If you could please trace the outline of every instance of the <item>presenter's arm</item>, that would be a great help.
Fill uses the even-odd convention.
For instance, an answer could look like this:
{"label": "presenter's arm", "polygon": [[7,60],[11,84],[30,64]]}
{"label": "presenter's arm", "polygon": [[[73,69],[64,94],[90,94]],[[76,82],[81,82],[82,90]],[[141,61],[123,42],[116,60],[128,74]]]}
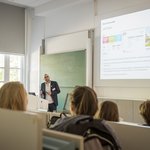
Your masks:
{"label": "presenter's arm", "polygon": [[56,81],[56,88],[57,94],[60,93],[60,89],[58,83]]}
{"label": "presenter's arm", "polygon": [[44,98],[45,93],[46,95],[45,91],[45,87],[43,82],[41,85],[40,92],[41,98]]}

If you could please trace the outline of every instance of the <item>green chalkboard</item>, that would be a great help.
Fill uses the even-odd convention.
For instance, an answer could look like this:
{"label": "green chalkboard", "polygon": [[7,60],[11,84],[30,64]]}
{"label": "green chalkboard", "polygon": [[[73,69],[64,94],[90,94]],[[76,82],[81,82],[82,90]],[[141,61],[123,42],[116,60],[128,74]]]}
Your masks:
{"label": "green chalkboard", "polygon": [[58,110],[60,110],[61,111],[63,107],[66,95],[66,94],[71,92],[75,86],[80,85],[85,85],[86,83],[86,50],[80,50],[82,51],[77,51],[61,53],[57,54],[41,55],[40,60],[40,78],[41,84],[43,81],[43,75],[46,73],[50,75],[51,80],[57,81],[60,87],[61,93],[57,96],[59,97],[59,101]]}

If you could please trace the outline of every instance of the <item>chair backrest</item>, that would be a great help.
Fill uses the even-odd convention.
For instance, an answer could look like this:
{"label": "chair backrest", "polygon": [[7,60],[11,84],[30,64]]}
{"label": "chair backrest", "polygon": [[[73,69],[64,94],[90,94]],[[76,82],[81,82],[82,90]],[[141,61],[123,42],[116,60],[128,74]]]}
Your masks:
{"label": "chair backrest", "polygon": [[109,122],[108,120],[108,124],[113,128],[121,143],[122,149],[123,150],[149,150],[150,148],[150,141],[149,143],[150,135],[150,127],[140,125],[136,124],[120,122]]}
{"label": "chair backrest", "polygon": [[69,93],[67,93],[65,99],[63,109],[65,112],[67,105],[69,95]]}
{"label": "chair backrest", "polygon": [[36,113],[41,116],[42,120],[42,128],[47,128],[47,125],[50,117],[48,116],[50,116],[49,112],[37,111]]}
{"label": "chair backrest", "polygon": [[70,103],[70,99],[71,93],[67,93],[65,99],[63,108],[63,112],[71,114],[70,113],[69,105]]}
{"label": "chair backrest", "polygon": [[0,149],[3,150],[42,150],[42,130],[41,119],[38,114],[25,112],[8,110],[4,109],[0,109]]}
{"label": "chair backrest", "polygon": [[48,136],[43,136],[43,150],[76,150],[75,143],[72,141],[68,141],[52,137]]}
{"label": "chair backrest", "polygon": [[73,142],[75,145],[76,149],[80,150],[84,150],[84,145],[83,147],[84,143],[83,145],[84,141],[84,138],[82,136],[76,135],[71,134],[57,131],[55,131],[48,129],[43,129],[43,136],[47,136],[52,137],[54,138],[63,140]]}

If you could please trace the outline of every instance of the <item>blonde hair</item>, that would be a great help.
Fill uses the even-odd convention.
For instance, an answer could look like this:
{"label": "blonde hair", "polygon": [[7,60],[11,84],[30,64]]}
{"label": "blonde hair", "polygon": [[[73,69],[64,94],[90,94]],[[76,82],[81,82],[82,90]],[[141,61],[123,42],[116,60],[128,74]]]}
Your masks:
{"label": "blonde hair", "polygon": [[101,103],[100,108],[99,118],[102,119],[109,121],[114,121],[118,122],[119,120],[119,113],[117,104],[111,101],[105,101]]}
{"label": "blonde hair", "polygon": [[27,107],[28,100],[27,99],[27,94],[25,89],[22,83],[21,83],[17,81],[12,81],[14,82],[8,82],[3,85],[0,89],[0,108],[4,108],[14,110],[20,110],[25,111]]}
{"label": "blonde hair", "polygon": [[150,125],[150,100],[148,100],[140,104],[139,108],[140,112],[140,113],[143,117],[145,121],[147,124],[148,125]]}
{"label": "blonde hair", "polygon": [[73,92],[71,100],[71,107],[73,107],[73,110],[71,111],[77,115],[89,115],[94,116],[98,109],[98,103],[97,96],[94,90],[89,87],[85,86],[78,86],[78,88],[77,86]]}

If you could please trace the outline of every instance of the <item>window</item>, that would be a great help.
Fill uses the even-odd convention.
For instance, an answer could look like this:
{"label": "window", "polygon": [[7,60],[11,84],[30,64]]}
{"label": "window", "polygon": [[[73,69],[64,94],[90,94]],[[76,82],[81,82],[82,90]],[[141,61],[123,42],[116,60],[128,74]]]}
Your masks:
{"label": "window", "polygon": [[23,56],[16,55],[12,55],[0,54],[0,88],[5,82],[10,81],[23,81]]}
{"label": "window", "polygon": [[4,81],[4,55],[0,54],[0,87],[1,87]]}
{"label": "window", "polygon": [[10,71],[9,80],[12,81],[21,81],[21,57],[20,56],[10,55],[9,59],[10,58],[9,64],[10,62]]}

